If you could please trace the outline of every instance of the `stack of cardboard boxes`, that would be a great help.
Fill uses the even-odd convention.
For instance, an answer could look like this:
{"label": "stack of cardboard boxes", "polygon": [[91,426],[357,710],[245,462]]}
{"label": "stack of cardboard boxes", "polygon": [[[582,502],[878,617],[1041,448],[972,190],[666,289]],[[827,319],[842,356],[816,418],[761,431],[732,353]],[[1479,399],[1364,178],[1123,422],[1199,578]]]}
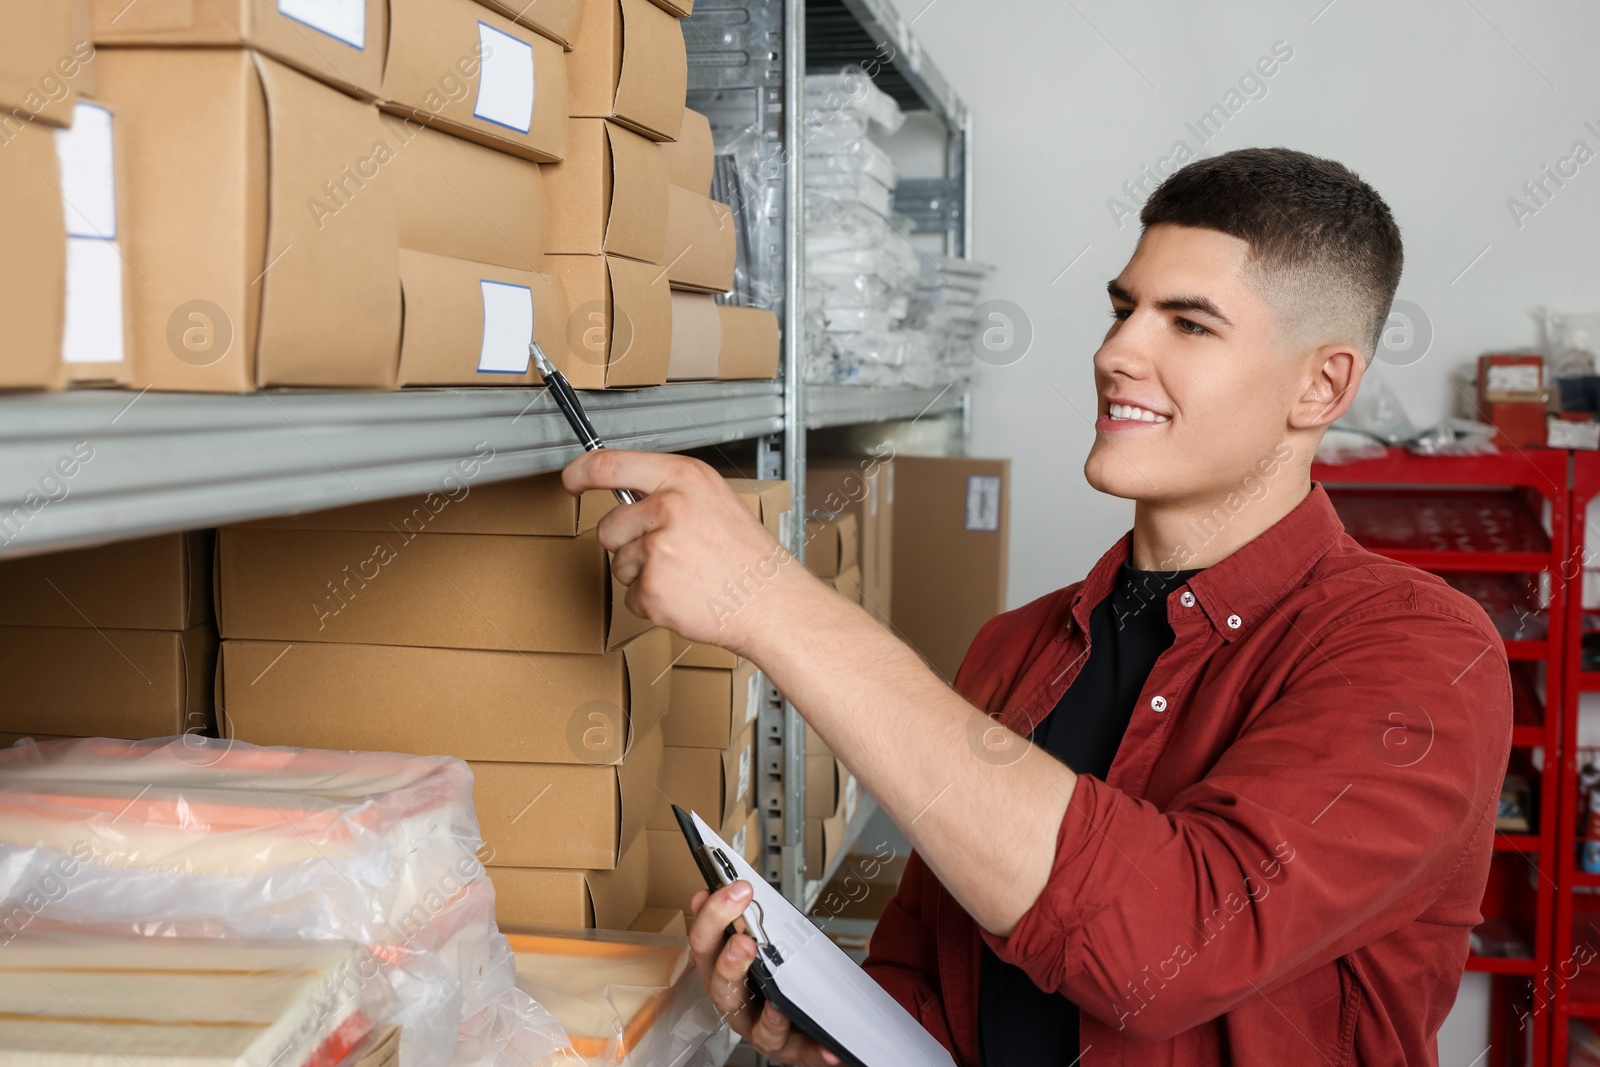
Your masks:
{"label": "stack of cardboard boxes", "polygon": [[[807,459],[806,534],[808,566],[815,554],[822,563],[839,558],[833,545],[842,533],[837,523],[848,516],[853,519],[859,538],[858,558],[859,576],[852,576],[859,588],[858,601],[876,620],[888,624],[892,592],[892,555],[894,531],[894,486],[895,464],[892,457],[864,456],[860,457],[819,457]],[[849,582],[835,579],[835,586],[850,596]]]}
{"label": "stack of cardboard boxes", "polygon": [[22,737],[105,737],[131,739],[213,733],[213,681],[218,650],[211,591],[212,535],[207,530],[116,543],[108,546],[0,562],[0,688],[7,696],[0,704],[0,746]]}

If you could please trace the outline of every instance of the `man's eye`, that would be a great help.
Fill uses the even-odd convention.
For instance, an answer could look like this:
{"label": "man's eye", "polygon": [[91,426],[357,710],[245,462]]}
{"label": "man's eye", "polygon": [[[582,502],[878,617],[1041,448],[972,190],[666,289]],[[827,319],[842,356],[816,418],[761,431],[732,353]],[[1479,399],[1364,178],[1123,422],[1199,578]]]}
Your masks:
{"label": "man's eye", "polygon": [[1124,308],[1119,308],[1113,307],[1110,313],[1112,318],[1119,321],[1127,319],[1131,313],[1132,309]]}
{"label": "man's eye", "polygon": [[1188,319],[1180,317],[1174,321],[1180,331],[1195,336],[1199,336],[1209,334],[1213,332],[1203,326]]}

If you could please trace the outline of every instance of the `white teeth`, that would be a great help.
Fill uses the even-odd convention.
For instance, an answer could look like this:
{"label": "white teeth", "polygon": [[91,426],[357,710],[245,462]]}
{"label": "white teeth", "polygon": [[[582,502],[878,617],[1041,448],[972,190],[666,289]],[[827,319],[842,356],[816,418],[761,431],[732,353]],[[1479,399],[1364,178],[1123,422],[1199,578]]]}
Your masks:
{"label": "white teeth", "polygon": [[1118,420],[1130,420],[1156,423],[1170,421],[1167,416],[1159,415],[1152,411],[1132,405],[1113,403],[1109,405],[1109,413],[1112,418]]}

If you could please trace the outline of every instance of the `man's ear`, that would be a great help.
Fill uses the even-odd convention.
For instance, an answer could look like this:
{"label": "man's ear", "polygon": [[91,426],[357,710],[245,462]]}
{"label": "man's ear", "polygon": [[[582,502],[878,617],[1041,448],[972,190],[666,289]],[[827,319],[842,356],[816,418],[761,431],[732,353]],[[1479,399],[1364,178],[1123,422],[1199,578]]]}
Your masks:
{"label": "man's ear", "polygon": [[1366,359],[1360,351],[1351,346],[1342,344],[1328,344],[1319,347],[1309,358],[1310,375],[1304,390],[1289,413],[1289,425],[1295,429],[1314,429],[1327,426],[1343,415],[1353,401],[1366,369]]}

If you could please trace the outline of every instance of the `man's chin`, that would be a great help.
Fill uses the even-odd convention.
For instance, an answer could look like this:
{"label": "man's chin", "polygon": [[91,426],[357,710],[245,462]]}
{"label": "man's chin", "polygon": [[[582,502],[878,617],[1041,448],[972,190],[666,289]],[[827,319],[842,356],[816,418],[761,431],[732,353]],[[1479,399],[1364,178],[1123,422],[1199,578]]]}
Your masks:
{"label": "man's chin", "polygon": [[1085,478],[1092,488],[1107,495],[1135,501],[1161,496],[1161,480],[1152,472],[1143,470],[1120,451],[1112,447],[1102,438],[1096,441],[1087,458],[1084,467]]}

